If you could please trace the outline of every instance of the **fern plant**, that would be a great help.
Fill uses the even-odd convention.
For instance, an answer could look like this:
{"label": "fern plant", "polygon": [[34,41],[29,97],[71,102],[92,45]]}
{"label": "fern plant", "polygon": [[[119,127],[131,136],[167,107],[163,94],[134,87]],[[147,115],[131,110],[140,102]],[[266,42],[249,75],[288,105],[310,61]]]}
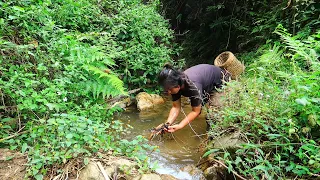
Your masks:
{"label": "fern plant", "polygon": [[90,65],[84,65],[83,68],[87,70],[89,73],[92,72],[94,76],[92,76],[92,79],[85,82],[86,90],[88,93],[92,93],[92,94],[94,98],[98,98],[101,94],[103,98],[108,98],[111,96],[116,96],[122,94],[122,95],[126,95],[126,93],[124,87],[123,81],[121,80],[114,74],[109,70],[104,70],[104,71],[94,66]]}
{"label": "fern plant", "polygon": [[[230,89],[226,95],[223,110],[213,113],[217,123],[213,127],[210,133],[213,137],[218,136],[223,129],[227,129],[231,126],[243,133],[243,139],[246,143],[242,144],[242,148],[238,149],[234,154],[223,150],[212,149],[205,155],[215,152],[215,158],[224,161],[230,170],[234,170],[250,179],[284,179],[293,177],[297,177],[309,179],[315,178],[320,176],[320,158],[319,154],[320,148],[320,135],[319,131],[320,123],[320,94],[319,43],[317,39],[320,34],[319,32],[304,39],[303,36],[292,36],[280,25],[276,31],[283,40],[283,43],[266,44],[268,49],[260,49],[265,51],[259,58],[255,58],[255,62],[247,67],[247,77],[238,82],[233,82],[228,84],[228,90]],[[220,156],[221,151],[224,155]]]}
{"label": "fern plant", "polygon": [[296,60],[298,63],[302,65],[301,68],[306,69],[312,68],[310,70],[310,71],[314,71],[319,70],[319,63],[318,59],[320,56],[320,45],[319,40],[317,40],[320,36],[320,32],[319,30],[316,34],[309,37],[308,40],[300,40],[297,38],[303,35],[298,34],[297,36],[293,37],[284,29],[282,25],[278,25],[278,26],[275,32],[276,34],[280,35],[286,44],[286,45],[290,51],[294,52],[292,56],[291,57],[292,60]]}

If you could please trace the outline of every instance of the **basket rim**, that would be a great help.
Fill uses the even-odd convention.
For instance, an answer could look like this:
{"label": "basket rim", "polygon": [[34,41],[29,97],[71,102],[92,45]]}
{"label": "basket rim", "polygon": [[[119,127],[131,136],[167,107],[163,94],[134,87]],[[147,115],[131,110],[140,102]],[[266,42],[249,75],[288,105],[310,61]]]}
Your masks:
{"label": "basket rim", "polygon": [[[234,54],[230,51],[225,51],[221,53],[215,58],[214,63],[216,66],[223,67],[227,66],[233,62],[237,62],[238,60]],[[218,59],[223,55],[226,54],[228,55],[228,59],[224,62],[222,64],[218,64],[219,60]],[[230,58],[230,56],[233,57],[235,58]]]}

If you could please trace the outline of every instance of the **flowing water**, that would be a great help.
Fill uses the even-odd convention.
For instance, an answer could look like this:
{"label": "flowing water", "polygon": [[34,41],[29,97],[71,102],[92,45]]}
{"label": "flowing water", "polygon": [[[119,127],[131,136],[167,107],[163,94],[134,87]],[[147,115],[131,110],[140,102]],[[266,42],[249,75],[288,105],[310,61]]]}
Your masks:
{"label": "flowing water", "polygon": [[[153,153],[150,162],[158,162],[158,167],[156,171],[161,174],[169,174],[179,179],[196,180],[200,178],[197,176],[193,176],[188,173],[180,169],[188,165],[194,165],[198,163],[201,157],[199,150],[201,144],[205,139],[206,128],[205,117],[205,112],[203,109],[202,112],[193,122],[176,132],[172,133],[166,133],[162,138],[160,135],[154,138],[150,143],[159,146],[160,152]],[[133,128],[131,131],[129,139],[138,135],[142,135],[146,137],[150,136],[150,129],[159,125],[160,124],[165,122],[169,113],[172,103],[169,98],[165,98],[165,103],[157,106],[151,110],[140,112],[133,106],[129,107],[126,111],[120,114],[118,118],[124,122],[130,124]],[[191,111],[191,106],[186,104],[187,105],[183,105],[183,110],[186,115]],[[177,123],[185,117],[184,113],[181,111],[176,121]]]}

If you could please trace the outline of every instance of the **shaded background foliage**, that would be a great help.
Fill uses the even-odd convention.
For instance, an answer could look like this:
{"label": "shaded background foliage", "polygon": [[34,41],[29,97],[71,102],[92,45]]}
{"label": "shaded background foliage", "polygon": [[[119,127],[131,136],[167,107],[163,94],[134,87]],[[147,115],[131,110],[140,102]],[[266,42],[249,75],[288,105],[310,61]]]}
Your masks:
{"label": "shaded background foliage", "polygon": [[299,31],[304,29],[311,33],[316,31],[320,26],[319,22],[320,8],[320,3],[315,1],[303,0],[293,0],[285,1],[273,0],[269,1],[249,0],[234,0],[230,1],[218,0],[204,0],[200,1],[184,0],[172,1],[174,0],[162,0],[163,5],[162,10],[165,17],[170,20],[172,28],[175,32],[177,40],[183,47],[183,51],[180,56],[186,59],[187,65],[192,65],[202,63],[213,63],[214,58],[223,51],[229,50],[235,53],[247,51],[251,51],[258,48],[262,44],[271,39],[278,38],[272,33],[278,24],[282,24],[288,31],[294,35]]}

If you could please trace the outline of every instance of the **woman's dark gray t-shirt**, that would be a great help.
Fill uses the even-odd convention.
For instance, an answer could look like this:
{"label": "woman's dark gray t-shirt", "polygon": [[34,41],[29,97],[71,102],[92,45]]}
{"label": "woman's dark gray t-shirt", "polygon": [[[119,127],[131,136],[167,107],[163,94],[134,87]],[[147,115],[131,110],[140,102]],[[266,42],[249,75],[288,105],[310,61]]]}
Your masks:
{"label": "woman's dark gray t-shirt", "polygon": [[172,94],[172,100],[175,101],[179,99],[180,99],[181,95],[186,96],[184,97],[189,97],[191,101],[191,106],[195,107],[205,103],[208,99],[208,94],[216,88],[220,88],[222,86],[222,82],[221,77],[222,76],[220,68],[216,66],[207,64],[201,64],[194,66],[184,71],[184,73],[187,76],[183,78],[185,81],[184,85],[184,89],[180,89],[180,91],[176,94]]}

